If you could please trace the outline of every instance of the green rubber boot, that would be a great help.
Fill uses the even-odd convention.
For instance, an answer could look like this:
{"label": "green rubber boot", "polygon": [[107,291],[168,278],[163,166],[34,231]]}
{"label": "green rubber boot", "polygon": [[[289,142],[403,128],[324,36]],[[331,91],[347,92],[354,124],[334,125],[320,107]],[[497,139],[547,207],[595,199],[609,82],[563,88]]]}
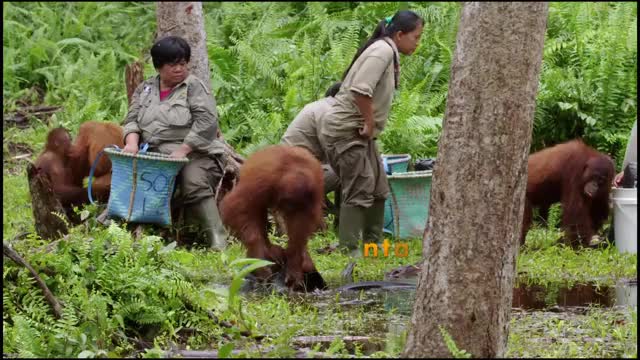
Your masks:
{"label": "green rubber boot", "polygon": [[363,232],[363,239],[364,243],[372,243],[381,244],[383,240],[384,214],[385,199],[379,199],[374,201],[371,207],[365,209],[364,215],[365,213]]}
{"label": "green rubber boot", "polygon": [[355,250],[359,250],[359,245],[361,238],[361,233],[363,229],[365,212],[365,208],[358,206],[341,206],[340,211],[339,232],[338,230],[339,244],[340,247],[344,247],[351,251]]}
{"label": "green rubber boot", "polygon": [[227,245],[227,239],[228,235],[221,219],[218,208],[213,197],[209,197],[193,205],[194,214],[206,236],[207,243],[211,249],[218,250],[224,250]]}

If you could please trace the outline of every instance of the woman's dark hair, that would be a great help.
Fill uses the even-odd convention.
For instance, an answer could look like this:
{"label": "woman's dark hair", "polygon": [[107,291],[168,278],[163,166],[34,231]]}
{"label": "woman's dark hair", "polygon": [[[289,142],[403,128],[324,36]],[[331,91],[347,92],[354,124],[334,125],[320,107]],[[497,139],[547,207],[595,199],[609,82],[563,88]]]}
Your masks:
{"label": "woman's dark hair", "polygon": [[336,82],[328,88],[325,94],[325,97],[330,97],[328,96],[334,97],[338,93],[340,88],[342,84],[342,82]]}
{"label": "woman's dark hair", "polygon": [[360,55],[371,45],[376,41],[386,36],[391,37],[398,31],[405,33],[411,32],[417,28],[419,24],[424,26],[424,20],[419,15],[412,11],[408,10],[400,10],[394,15],[389,23],[384,19],[379,22],[370,38],[358,49],[351,63],[341,78],[344,80],[352,66]]}
{"label": "woman's dark hair", "polygon": [[188,63],[190,60],[191,50],[189,44],[183,38],[176,36],[167,36],[155,42],[150,51],[154,67],[158,69],[166,64],[174,64],[184,60]]}

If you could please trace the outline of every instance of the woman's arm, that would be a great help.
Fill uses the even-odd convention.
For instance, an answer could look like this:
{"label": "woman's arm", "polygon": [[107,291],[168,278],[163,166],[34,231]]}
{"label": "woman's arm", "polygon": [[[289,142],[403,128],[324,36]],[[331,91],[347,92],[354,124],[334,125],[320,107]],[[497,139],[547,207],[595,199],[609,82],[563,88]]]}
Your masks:
{"label": "woman's arm", "polygon": [[359,129],[359,135],[366,139],[371,139],[373,135],[374,125],[372,99],[371,97],[354,92],[354,94],[356,105],[364,119],[364,127],[361,129]]}
{"label": "woman's arm", "polygon": [[134,92],[130,106],[129,105],[129,110],[123,124],[123,138],[125,145],[123,151],[136,154],[138,150],[139,139],[141,130],[140,130],[137,119],[140,107],[140,97],[144,84],[144,82],[138,86]]}
{"label": "woman's arm", "polygon": [[204,152],[208,151],[213,141],[217,138],[218,124],[218,118],[214,100],[210,93],[202,82],[198,80],[189,85],[188,95],[189,106],[193,123],[191,129],[185,138],[182,145],[171,156],[178,156],[185,155],[196,150]]}

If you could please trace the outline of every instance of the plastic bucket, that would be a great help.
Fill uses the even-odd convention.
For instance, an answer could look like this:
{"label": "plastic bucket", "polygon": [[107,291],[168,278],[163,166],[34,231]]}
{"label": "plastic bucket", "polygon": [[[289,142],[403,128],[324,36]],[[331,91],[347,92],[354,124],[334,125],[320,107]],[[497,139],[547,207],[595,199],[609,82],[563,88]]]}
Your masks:
{"label": "plastic bucket", "polygon": [[626,252],[637,253],[637,188],[613,188],[611,196],[614,210],[614,226],[616,247],[620,253]]}
{"label": "plastic bucket", "polygon": [[427,222],[429,212],[430,194],[432,179],[432,170],[427,170],[392,174],[388,176],[391,193],[388,199],[393,207],[391,212],[393,223],[392,233],[395,239],[416,238],[422,238]]}
{"label": "plastic bucket", "polygon": [[[408,171],[409,165],[411,158],[410,154],[383,154],[381,156],[384,168],[386,173],[403,173]],[[393,236],[394,234],[394,221],[392,204],[390,198],[387,198],[385,202],[384,221],[383,232]]]}

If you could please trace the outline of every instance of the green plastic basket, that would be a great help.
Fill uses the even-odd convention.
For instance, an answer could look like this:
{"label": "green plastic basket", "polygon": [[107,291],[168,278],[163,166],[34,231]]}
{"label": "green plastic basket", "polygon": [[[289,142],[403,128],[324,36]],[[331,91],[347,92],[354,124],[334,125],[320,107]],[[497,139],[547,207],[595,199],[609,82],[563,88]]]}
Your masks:
{"label": "green plastic basket", "polygon": [[432,181],[432,170],[426,171],[417,171],[400,173],[396,173],[388,176],[391,193],[390,199],[392,208],[393,224],[393,236],[398,239],[409,238],[422,237],[428,218],[431,185]]}

